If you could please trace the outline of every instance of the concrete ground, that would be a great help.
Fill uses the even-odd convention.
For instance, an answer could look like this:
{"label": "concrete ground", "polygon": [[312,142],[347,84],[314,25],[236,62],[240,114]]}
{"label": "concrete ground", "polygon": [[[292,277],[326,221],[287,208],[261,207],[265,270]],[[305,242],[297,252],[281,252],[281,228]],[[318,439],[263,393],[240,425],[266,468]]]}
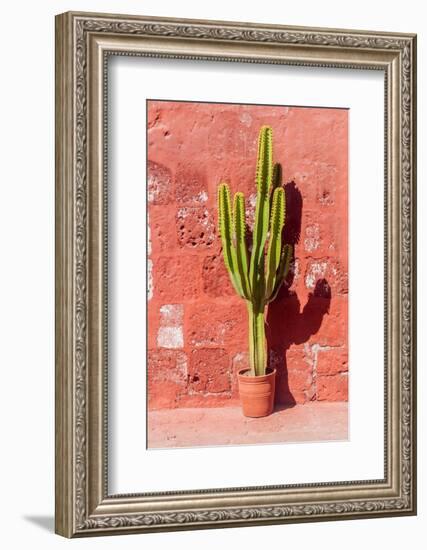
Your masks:
{"label": "concrete ground", "polygon": [[348,436],[348,403],[344,402],[333,403],[311,402],[306,404],[276,409],[272,415],[262,418],[245,418],[240,407],[170,409],[150,411],[148,415],[148,448],[161,448],[274,443],[293,442],[326,441],[346,440]]}

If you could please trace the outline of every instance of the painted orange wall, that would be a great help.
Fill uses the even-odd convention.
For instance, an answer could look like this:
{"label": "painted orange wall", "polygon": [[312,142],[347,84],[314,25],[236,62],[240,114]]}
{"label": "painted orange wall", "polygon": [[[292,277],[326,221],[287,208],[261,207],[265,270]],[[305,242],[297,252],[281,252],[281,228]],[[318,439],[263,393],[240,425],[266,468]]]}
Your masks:
{"label": "painted orange wall", "polygon": [[247,218],[252,223],[256,192],[254,180],[258,133],[262,124],[273,127],[274,160],[282,165],[288,212],[284,234],[286,241],[295,245],[295,265],[276,301],[269,306],[267,317],[267,334],[270,364],[278,369],[277,403],[302,403],[312,400],[342,401],[348,397],[348,110],[340,109],[148,101],[148,225],[150,234],[148,267],[149,275],[148,302],[148,365],[149,405],[150,409],[196,406],[216,406],[235,403],[237,398],[236,371],[247,364],[247,322],[245,302],[235,295],[223,263],[217,228],[216,190],[220,181],[228,181],[233,192],[243,191],[247,199]]}

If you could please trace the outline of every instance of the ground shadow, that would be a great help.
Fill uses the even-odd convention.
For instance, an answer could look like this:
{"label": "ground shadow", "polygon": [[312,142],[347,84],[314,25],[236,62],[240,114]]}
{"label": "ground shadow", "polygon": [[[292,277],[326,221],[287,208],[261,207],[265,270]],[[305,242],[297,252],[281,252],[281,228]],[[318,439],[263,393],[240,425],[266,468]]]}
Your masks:
{"label": "ground shadow", "polygon": [[[328,313],[331,300],[331,290],[327,280],[323,278],[316,281],[313,291],[309,293],[306,304],[301,308],[301,303],[296,292],[290,290],[295,274],[295,257],[293,257],[292,267],[275,300],[269,304],[266,319],[266,331],[269,366],[276,368],[276,402],[281,406],[289,407],[295,405],[296,400],[289,387],[288,376],[287,353],[291,345],[307,342],[320,329],[324,315]],[[283,234],[284,242],[292,244],[294,248],[300,241],[303,200],[300,192],[293,180],[284,186],[285,191],[287,216]]]}
{"label": "ground shadow", "polygon": [[40,516],[42,515],[37,516],[37,515],[32,516],[28,515],[30,516],[24,516],[23,519],[34,524],[43,529],[53,533],[54,531],[54,517],[52,516]]}

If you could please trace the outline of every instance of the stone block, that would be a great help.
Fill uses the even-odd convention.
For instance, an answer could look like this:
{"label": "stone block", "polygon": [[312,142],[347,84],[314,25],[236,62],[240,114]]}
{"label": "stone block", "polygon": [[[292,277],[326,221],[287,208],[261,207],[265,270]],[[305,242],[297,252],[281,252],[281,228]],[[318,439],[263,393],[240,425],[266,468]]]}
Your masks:
{"label": "stone block", "polygon": [[149,160],[147,164],[147,174],[148,182],[147,180],[148,194],[148,202],[152,204],[161,205],[170,204],[172,197],[172,177],[171,172],[167,167],[160,163]]}
{"label": "stone block", "polygon": [[326,348],[320,349],[317,355],[317,362],[316,367],[317,375],[326,375],[324,376],[334,375],[348,371],[348,350],[346,345],[342,348]]}
{"label": "stone block", "polygon": [[153,296],[158,300],[171,303],[186,300],[193,300],[198,296],[201,286],[201,258],[188,254],[187,255],[165,256],[161,256],[154,260],[153,269]]}
{"label": "stone block", "polygon": [[193,250],[210,248],[216,239],[216,234],[215,219],[212,213],[205,207],[180,207],[176,214],[176,227],[178,242],[179,246],[188,248]]}
{"label": "stone block", "polygon": [[317,392],[317,400],[322,401],[348,401],[348,374],[344,372],[335,375],[327,376],[317,376],[316,380]]}
{"label": "stone block", "polygon": [[187,356],[183,351],[169,350],[159,350],[156,349],[148,351],[147,357],[148,379],[148,405],[150,409],[171,408],[177,406],[179,396],[186,392],[187,376]]}
{"label": "stone block", "polygon": [[231,371],[228,353],[224,349],[210,348],[208,349],[203,348],[193,350],[191,354],[188,377],[189,392],[206,393],[216,393],[229,392],[231,389]]}
{"label": "stone block", "polygon": [[175,202],[181,205],[192,205],[199,206],[207,202],[208,198],[207,187],[207,180],[205,172],[199,168],[194,167],[190,164],[180,164],[177,169],[175,176]]}
{"label": "stone block", "polygon": [[247,332],[247,311],[242,299],[237,298],[235,302],[230,301],[229,305],[212,302],[201,303],[197,305],[193,305],[189,312],[186,323],[187,339],[189,345],[195,348],[217,347],[223,347],[230,351],[243,351],[248,349]]}
{"label": "stone block", "polygon": [[216,254],[207,256],[203,259],[202,274],[202,280],[203,290],[205,294],[213,298],[229,296],[233,296],[235,292],[231,282],[230,277],[224,263],[221,251]]}

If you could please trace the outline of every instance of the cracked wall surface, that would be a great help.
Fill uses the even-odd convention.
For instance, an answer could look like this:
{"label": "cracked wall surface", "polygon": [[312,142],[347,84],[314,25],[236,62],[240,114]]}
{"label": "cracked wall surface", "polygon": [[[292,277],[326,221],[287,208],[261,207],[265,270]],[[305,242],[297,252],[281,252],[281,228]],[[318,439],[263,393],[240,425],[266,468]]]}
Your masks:
{"label": "cracked wall surface", "polygon": [[295,246],[295,257],[286,283],[265,316],[270,366],[277,368],[277,403],[304,403],[310,401],[347,401],[348,394],[348,110],[341,109],[149,101],[147,131],[148,152],[147,173],[148,225],[147,301],[148,317],[148,393],[150,409],[227,405],[235,403],[238,398],[236,375],[248,362],[247,317],[245,303],[235,295],[224,266],[216,225],[217,221],[216,192],[220,181],[227,181],[233,191],[244,191],[248,228],[253,227],[256,194],[254,180],[259,127],[266,124],[273,127],[274,160],[281,163],[287,206],[287,220],[283,238]]}

